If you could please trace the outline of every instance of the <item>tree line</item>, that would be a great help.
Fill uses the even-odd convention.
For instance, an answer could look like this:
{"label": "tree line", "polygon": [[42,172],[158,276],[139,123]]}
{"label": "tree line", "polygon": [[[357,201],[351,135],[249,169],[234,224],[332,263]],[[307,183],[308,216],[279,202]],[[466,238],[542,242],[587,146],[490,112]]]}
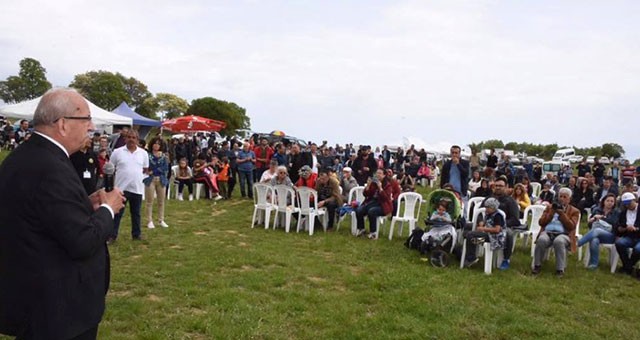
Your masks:
{"label": "tree line", "polygon": [[[488,140],[483,142],[469,144],[470,149],[474,154],[485,149],[503,149],[512,150],[516,153],[524,152],[529,156],[534,156],[546,159],[551,159],[557,150],[571,147],[569,146],[560,146],[556,143],[543,145],[544,144],[536,144],[525,142],[520,143],[516,142],[512,142],[504,143],[500,140]],[[600,157],[604,156],[609,158],[611,157],[616,158],[624,156],[625,152],[624,148],[620,145],[615,143],[605,143],[600,146],[588,147],[580,147],[572,146],[575,150],[577,155],[581,155],[585,157],[590,156]]]}
{"label": "tree line", "polygon": [[[250,125],[250,119],[246,113],[246,109],[234,103],[210,97],[206,97],[195,99],[190,103],[174,94],[168,93],[151,93],[143,82],[133,77],[128,77],[118,72],[114,73],[109,71],[99,70],[74,75],[73,81],[68,86],[76,89],[89,100],[105,110],[112,111],[124,101],[136,112],[143,116],[155,119],[161,114],[165,118],[174,118],[185,114],[190,115],[196,115],[226,122],[226,127],[221,133],[228,135],[235,134],[237,129],[248,129]],[[0,98],[6,103],[15,103],[36,98],[42,95],[53,86],[46,78],[46,70],[39,61],[32,58],[25,58],[19,62],[20,69],[18,75],[10,76],[0,83]]]}

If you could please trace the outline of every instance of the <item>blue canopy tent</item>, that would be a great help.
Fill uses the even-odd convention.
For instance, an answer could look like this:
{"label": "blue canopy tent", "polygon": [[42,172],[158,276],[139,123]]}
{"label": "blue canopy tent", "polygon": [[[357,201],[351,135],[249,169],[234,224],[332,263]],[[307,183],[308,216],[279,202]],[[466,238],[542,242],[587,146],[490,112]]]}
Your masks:
{"label": "blue canopy tent", "polygon": [[114,113],[122,116],[131,118],[133,121],[133,125],[138,125],[139,127],[138,131],[141,138],[145,138],[148,133],[152,127],[159,127],[162,125],[160,121],[151,119],[138,114],[129,107],[126,102],[123,101],[117,108],[112,111]]}

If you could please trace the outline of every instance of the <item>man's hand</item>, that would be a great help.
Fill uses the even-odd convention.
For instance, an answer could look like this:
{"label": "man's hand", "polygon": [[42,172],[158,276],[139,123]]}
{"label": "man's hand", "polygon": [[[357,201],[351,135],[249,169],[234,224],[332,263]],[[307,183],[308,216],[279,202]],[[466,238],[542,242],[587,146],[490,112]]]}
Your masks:
{"label": "man's hand", "polygon": [[118,188],[114,188],[114,190],[110,192],[106,192],[105,190],[101,190],[98,192],[100,196],[101,200],[101,204],[106,204],[111,207],[114,213],[117,214],[124,206],[126,199],[122,191]]}
{"label": "man's hand", "polygon": [[637,231],[637,228],[636,227],[632,225],[628,225],[626,228],[627,231],[629,232],[633,232]]}
{"label": "man's hand", "polygon": [[325,201],[321,201],[319,202],[318,203],[318,208],[320,208],[324,207],[325,203]]}
{"label": "man's hand", "polygon": [[452,160],[451,158],[452,163],[457,165],[457,163],[458,165],[460,160],[458,156],[452,156]]}

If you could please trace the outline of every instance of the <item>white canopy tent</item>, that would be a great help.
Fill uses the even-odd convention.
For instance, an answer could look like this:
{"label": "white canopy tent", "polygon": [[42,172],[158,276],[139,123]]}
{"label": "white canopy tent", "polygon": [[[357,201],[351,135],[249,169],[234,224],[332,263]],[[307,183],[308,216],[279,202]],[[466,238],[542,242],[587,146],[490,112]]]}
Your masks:
{"label": "white canopy tent", "polygon": [[[114,113],[109,112],[99,107],[85,99],[89,107],[94,125],[99,129],[103,129],[108,126],[117,125],[127,125],[131,126],[133,122],[131,118],[122,116]],[[18,103],[0,107],[0,115],[3,115],[7,117],[30,120],[32,119],[36,108],[41,98],[39,97],[34,99]]]}

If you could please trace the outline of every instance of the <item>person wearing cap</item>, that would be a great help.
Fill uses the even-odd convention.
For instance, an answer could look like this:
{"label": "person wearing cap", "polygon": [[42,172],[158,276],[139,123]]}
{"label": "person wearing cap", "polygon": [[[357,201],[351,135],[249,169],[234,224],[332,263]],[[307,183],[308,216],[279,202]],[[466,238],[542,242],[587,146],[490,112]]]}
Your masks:
{"label": "person wearing cap", "polygon": [[503,214],[499,212],[499,208],[500,202],[495,197],[489,197],[484,202],[484,208],[486,209],[484,221],[479,222],[475,230],[468,232],[465,237],[466,246],[465,267],[468,267],[478,262],[476,251],[477,242],[472,240],[483,239],[487,242],[491,242],[491,249],[494,250],[500,248],[504,248],[506,243],[506,222]]}
{"label": "person wearing cap", "polygon": [[556,276],[563,277],[566,266],[566,256],[567,250],[570,246],[572,252],[576,250],[576,240],[575,229],[580,217],[580,213],[578,209],[570,205],[572,194],[571,190],[565,187],[560,189],[558,193],[557,203],[547,205],[539,222],[541,229],[535,242],[534,261],[534,265],[532,271],[533,276],[539,274],[541,270],[541,264],[548,248],[553,246],[556,259]]}
{"label": "person wearing cap", "polygon": [[[640,218],[637,218],[638,210],[637,198],[634,193],[626,192],[621,197],[621,210],[616,228],[615,233],[618,238],[615,243],[616,248],[623,265],[622,272],[631,275],[633,267],[640,258]],[[632,248],[631,256],[629,256],[628,249]]]}
{"label": "person wearing cap", "polygon": [[351,202],[347,202],[349,193],[351,189],[358,186],[358,184],[356,180],[352,175],[352,169],[349,167],[345,167],[342,171],[342,178],[340,181],[340,185],[342,188],[342,193],[344,201],[348,203],[352,203]]}

